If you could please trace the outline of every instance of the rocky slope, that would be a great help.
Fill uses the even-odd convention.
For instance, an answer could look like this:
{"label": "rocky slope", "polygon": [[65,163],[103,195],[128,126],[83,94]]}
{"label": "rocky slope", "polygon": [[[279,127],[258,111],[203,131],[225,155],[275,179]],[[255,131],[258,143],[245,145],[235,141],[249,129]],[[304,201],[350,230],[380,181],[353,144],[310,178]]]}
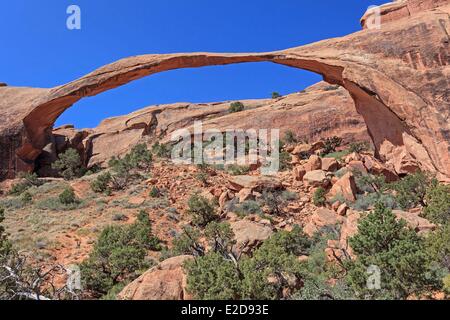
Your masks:
{"label": "rocky slope", "polygon": [[409,0],[394,4],[396,9],[406,5],[408,14],[391,14],[383,23],[381,29],[367,29],[345,37],[327,40],[304,46],[276,52],[244,54],[220,54],[202,53],[147,55],[128,58],[103,67],[71,83],[47,90],[0,87],[0,98],[1,122],[0,127],[1,168],[3,177],[13,177],[17,171],[34,169],[35,161],[52,139],[52,127],[59,115],[83,97],[92,96],[148,75],[173,69],[250,62],[269,61],[322,74],[325,81],[342,86],[349,92],[355,103],[356,109],[364,119],[376,149],[376,155],[383,160],[395,163],[404,163],[437,173],[441,180],[450,179],[450,121],[449,83],[450,65],[449,45],[450,41],[450,0]]}

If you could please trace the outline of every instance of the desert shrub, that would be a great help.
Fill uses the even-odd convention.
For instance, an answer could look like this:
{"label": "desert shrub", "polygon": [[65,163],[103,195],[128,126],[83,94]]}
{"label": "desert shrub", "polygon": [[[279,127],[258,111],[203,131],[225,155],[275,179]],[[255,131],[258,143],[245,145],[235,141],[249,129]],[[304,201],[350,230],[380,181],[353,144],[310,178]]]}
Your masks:
{"label": "desert shrub", "polygon": [[153,249],[156,241],[153,235],[152,237],[150,223],[146,214],[140,213],[137,220],[134,224],[127,226],[110,226],[105,228],[100,235],[92,251],[87,259],[81,263],[80,267],[82,276],[82,280],[85,288],[98,296],[106,294],[115,286],[121,283],[134,280],[139,275],[139,271],[143,270],[149,266],[145,260],[146,254],[146,250]]}
{"label": "desert shrub", "polygon": [[33,199],[32,195],[28,192],[27,191],[23,193],[22,193],[20,197],[20,199],[24,205],[32,203]]}
{"label": "desert shrub", "polygon": [[[251,257],[245,257],[240,261],[239,265],[242,276],[241,295],[242,299],[261,300],[277,300],[282,299],[287,292],[293,293],[300,287],[299,283],[303,277],[302,264],[298,259],[296,254],[303,251],[304,244],[298,240],[296,236],[292,237],[285,231],[280,231],[264,242],[261,247],[255,250]],[[291,243],[291,239],[297,241],[295,244]]]}
{"label": "desert shrub", "polygon": [[284,134],[283,138],[283,142],[289,144],[297,143],[298,141],[298,139],[294,132],[291,130],[287,130]]}
{"label": "desert shrub", "polygon": [[[113,189],[117,190],[121,190],[127,187],[134,180],[142,178],[142,175],[138,172],[141,170],[147,171],[150,169],[152,161],[152,155],[145,144],[139,144],[132,148],[132,150],[122,158],[118,158],[114,157],[110,160],[108,164],[112,171],[110,184]],[[104,178],[107,179],[106,175]]]}
{"label": "desert shrub", "polygon": [[246,200],[237,206],[234,210],[235,213],[242,217],[252,214],[262,214],[262,211],[260,206],[258,202],[253,200]]}
{"label": "desert shrub", "polygon": [[272,92],[271,97],[272,95],[272,99],[277,99],[283,96],[279,93],[277,92]]}
{"label": "desert shrub", "polygon": [[[298,288],[302,276],[301,265],[296,255],[308,251],[309,240],[297,226],[291,233],[284,231],[277,232],[250,255],[246,256],[239,260],[235,259],[230,259],[232,243],[226,242],[232,240],[232,232],[227,224],[213,224],[210,228],[214,231],[207,234],[212,248],[220,248],[211,251],[204,255],[200,256],[193,261],[187,261],[184,267],[187,273],[188,290],[198,299],[282,299],[287,291],[294,291]],[[225,246],[229,249],[222,250]]]}
{"label": "desert shrub", "polygon": [[440,266],[450,272],[450,224],[446,224],[434,232],[429,235],[426,240],[427,250],[430,255],[431,259],[437,263]]}
{"label": "desert shrub", "polygon": [[426,191],[425,198],[426,206],[424,209],[424,216],[435,223],[441,224],[445,224],[450,223],[450,186],[446,185],[440,184],[435,181],[430,186]]}
{"label": "desert shrub", "polygon": [[21,179],[19,183],[13,185],[10,191],[9,192],[10,195],[14,195],[16,196],[20,195],[24,192],[26,191],[33,186],[40,187],[43,183],[38,177],[36,173],[20,173],[19,175],[20,179]]}
{"label": "desert shrub", "polygon": [[450,295],[450,274],[446,276],[445,276],[443,280],[443,284],[444,284],[443,288],[446,293],[446,294]]}
{"label": "desert shrub", "polygon": [[195,225],[204,227],[210,222],[216,220],[218,217],[214,204],[204,197],[197,194],[193,194],[188,201],[188,208],[187,213],[191,215],[193,224]]}
{"label": "desert shrub", "polygon": [[241,284],[238,271],[232,261],[225,259],[220,253],[212,252],[204,256],[200,257],[193,261],[187,261],[184,266],[185,269],[188,275],[187,280],[187,290],[195,295],[196,298],[200,300],[235,300],[240,298]]}
{"label": "desert shrub", "polygon": [[230,174],[234,176],[240,175],[244,175],[248,173],[250,171],[250,167],[248,166],[243,166],[235,164],[231,164],[226,166],[226,171]]}
{"label": "desert shrub", "polygon": [[426,206],[425,200],[426,192],[431,182],[430,177],[426,174],[420,171],[413,174],[406,176],[399,181],[395,182],[391,184],[392,189],[396,191],[396,200],[402,209],[407,209],[415,207],[419,205]]}
{"label": "desert shrub", "polygon": [[363,192],[367,192],[371,193],[376,192],[382,192],[388,190],[389,188],[383,175],[379,175],[363,174],[358,171],[354,171],[355,181],[358,190]]}
{"label": "desert shrub", "polygon": [[282,192],[277,191],[267,190],[263,190],[262,196],[262,200],[263,204],[267,207],[268,211],[269,214],[274,215],[280,216],[284,214],[284,210],[283,209],[286,204],[286,201],[282,198],[281,193]]}
{"label": "desert shrub", "polygon": [[329,85],[323,88],[325,89],[322,90],[327,91],[331,91],[338,90],[340,86],[338,85]]}
{"label": "desert shrub", "polygon": [[16,196],[20,195],[31,187],[27,182],[20,182],[18,183],[13,185],[10,190],[8,194]]}
{"label": "desert shrub", "polygon": [[285,151],[283,151],[279,153],[279,169],[280,171],[284,171],[292,169],[292,165],[291,163],[292,159],[292,155],[289,153]]}
{"label": "desert shrub", "polygon": [[319,206],[324,206],[326,203],[326,199],[325,194],[326,196],[326,191],[324,188],[320,187],[316,189],[313,195],[313,201],[314,205]]}
{"label": "desert shrub", "polygon": [[171,148],[168,144],[162,144],[158,142],[156,142],[152,147],[152,152],[156,157],[163,158],[170,158],[171,156],[172,149]]}
{"label": "desert shrub", "polygon": [[199,181],[203,186],[208,186],[208,179],[209,175],[205,172],[202,171],[195,174],[195,179]]}
{"label": "desert shrub", "polygon": [[331,153],[335,152],[337,148],[341,146],[343,139],[339,137],[335,136],[334,137],[326,138],[324,141],[324,147],[322,151],[322,156],[324,155],[328,155]]}
{"label": "desert shrub", "polygon": [[112,178],[111,174],[108,172],[104,172],[106,173],[99,174],[96,178],[96,179],[92,181],[90,185],[92,190],[97,193],[107,193],[110,189],[109,185],[110,185]]}
{"label": "desert shrub", "polygon": [[245,106],[240,102],[232,102],[229,108],[229,112],[232,113],[243,111],[245,108]]}
{"label": "desert shrub", "polygon": [[356,210],[361,211],[366,211],[374,207],[377,203],[381,203],[387,208],[394,209],[398,209],[399,207],[394,196],[388,193],[386,194],[374,192],[375,193],[370,193],[361,195],[357,195],[356,202],[350,203],[350,207]]}
{"label": "desert shrub", "polygon": [[360,153],[366,151],[367,151],[371,148],[370,147],[369,143],[365,141],[360,141],[362,142],[353,142],[349,144],[349,149],[350,153],[355,153],[353,152]]}
{"label": "desert shrub", "polygon": [[236,242],[234,239],[234,234],[229,223],[225,222],[220,223],[213,221],[207,225],[205,229],[204,234],[208,242],[210,250],[221,254],[226,257],[232,250]]}
{"label": "desert shrub", "polygon": [[172,251],[174,255],[188,255],[186,254],[197,256],[202,256],[205,252],[205,248],[201,245],[199,241],[201,234],[198,230],[189,226],[183,227],[183,232],[177,236],[173,240],[173,247]]}
{"label": "desert shrub", "polygon": [[162,192],[161,191],[158,187],[154,186],[153,186],[149,194],[150,196],[150,197],[154,198],[158,198],[162,196]]}
{"label": "desert shrub", "polygon": [[294,201],[298,199],[298,194],[296,192],[292,192],[287,190],[281,192],[281,198],[286,201]]}
{"label": "desert shrub", "polygon": [[42,210],[61,211],[69,211],[82,208],[86,206],[86,202],[85,202],[81,200],[77,199],[73,202],[69,203],[62,203],[59,197],[60,196],[56,197],[51,197],[38,201],[35,203],[35,207]]}
{"label": "desert shrub", "polygon": [[72,188],[68,187],[59,195],[59,201],[64,205],[70,205],[75,203],[78,201],[75,194],[74,190]]}
{"label": "desert shrub", "polygon": [[55,161],[52,165],[52,169],[56,170],[65,180],[72,180],[78,177],[80,177],[84,174],[86,170],[83,166],[80,156],[76,150],[72,148],[69,148],[63,153],[59,155],[59,159]]}
{"label": "desert shrub", "polygon": [[[358,297],[373,299],[405,299],[413,294],[419,295],[432,289],[436,286],[436,282],[429,274],[429,258],[426,252],[424,242],[414,231],[406,227],[406,222],[402,220],[398,221],[392,211],[378,203],[375,210],[359,221],[358,234],[349,239],[349,243],[357,257],[355,260],[347,262],[348,273],[347,278],[348,283]],[[380,288],[368,288],[367,284],[371,273],[368,272],[369,268],[375,266],[381,270],[380,279]]]}

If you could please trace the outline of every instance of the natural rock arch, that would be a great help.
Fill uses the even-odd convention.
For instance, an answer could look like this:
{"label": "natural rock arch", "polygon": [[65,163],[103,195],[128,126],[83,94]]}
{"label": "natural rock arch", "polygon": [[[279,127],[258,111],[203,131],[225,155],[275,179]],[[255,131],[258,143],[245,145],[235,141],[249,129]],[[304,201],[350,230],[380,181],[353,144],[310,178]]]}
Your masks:
{"label": "natural rock arch", "polygon": [[2,151],[7,151],[1,158],[2,169],[9,176],[17,171],[32,168],[34,161],[46,144],[55,120],[68,108],[82,98],[95,95],[152,74],[175,69],[239,63],[268,61],[314,72],[322,75],[327,82],[340,85],[348,90],[355,102],[356,109],[364,118],[378,154],[382,159],[393,162],[399,167],[418,164],[423,169],[436,172],[443,180],[450,178],[450,128],[449,124],[450,108],[449,97],[450,55],[449,51],[450,33],[450,5],[446,4],[434,10],[419,12],[410,17],[384,25],[381,30],[365,30],[345,37],[322,41],[314,44],[276,52],[245,54],[222,54],[202,53],[147,55],[127,58],[103,67],[71,83],[51,89],[0,88],[0,108],[6,110],[2,117],[6,122],[0,127]]}

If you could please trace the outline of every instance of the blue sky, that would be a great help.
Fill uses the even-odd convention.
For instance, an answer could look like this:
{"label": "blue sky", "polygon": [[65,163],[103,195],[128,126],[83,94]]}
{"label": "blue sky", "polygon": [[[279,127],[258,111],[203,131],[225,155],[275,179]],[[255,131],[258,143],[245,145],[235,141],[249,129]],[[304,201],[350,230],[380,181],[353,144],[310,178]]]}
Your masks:
{"label": "blue sky", "polygon": [[[360,29],[359,20],[369,5],[379,5],[387,0],[350,0],[342,1],[320,0],[230,0],[224,1],[202,0],[130,0],[126,1],[110,0],[16,0],[0,2],[0,27],[2,31],[0,57],[0,81],[14,86],[52,87],[71,81],[103,65],[128,56],[151,53],[190,52],[200,51],[223,52],[251,52],[279,50],[351,33]],[[284,94],[298,91],[320,80],[320,76],[308,72],[268,63],[246,64],[171,71],[151,76],[95,97],[84,99],[65,112],[58,120],[57,125],[71,123],[80,128],[96,126],[103,118],[128,113],[148,105],[175,102],[205,102],[269,97],[272,90]],[[70,30],[66,29],[67,7],[75,3],[81,8],[82,30]]]}

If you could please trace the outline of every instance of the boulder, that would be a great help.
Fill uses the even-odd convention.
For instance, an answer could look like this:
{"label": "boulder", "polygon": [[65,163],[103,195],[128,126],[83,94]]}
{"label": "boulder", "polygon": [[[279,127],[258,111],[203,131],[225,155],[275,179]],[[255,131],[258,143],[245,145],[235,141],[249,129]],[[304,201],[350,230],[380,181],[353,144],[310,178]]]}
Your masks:
{"label": "boulder", "polygon": [[240,203],[241,203],[248,200],[252,200],[254,197],[252,193],[252,190],[247,188],[244,188],[240,190],[237,195],[238,198]]}
{"label": "boulder", "polygon": [[398,219],[402,219],[406,221],[408,225],[408,226],[420,234],[425,233],[425,234],[436,229],[436,225],[432,223],[428,220],[424,218],[420,217],[418,213],[408,212],[407,212],[400,210],[393,210],[393,212],[396,216]]}
{"label": "boulder", "polygon": [[357,188],[354,176],[352,172],[348,172],[338,180],[337,181],[332,187],[330,191],[328,192],[327,197],[328,199],[332,199],[338,195],[342,195],[345,199],[352,202],[356,200]]}
{"label": "boulder", "polygon": [[304,167],[307,172],[321,169],[321,159],[319,156],[315,155],[311,155],[309,159],[304,165]]}
{"label": "boulder", "polygon": [[343,217],[337,215],[334,211],[324,208],[318,208],[315,213],[311,216],[309,221],[304,227],[304,231],[307,235],[312,236],[318,231],[322,228],[326,226],[333,226],[343,221]]}
{"label": "boulder", "polygon": [[305,174],[303,178],[303,182],[308,186],[315,187],[326,187],[329,183],[329,179],[327,176],[326,172],[322,170],[313,170],[315,171],[310,171]]}
{"label": "boulder", "polygon": [[332,172],[334,172],[339,169],[339,164],[335,158],[322,158],[321,163],[321,169],[325,171]]}
{"label": "boulder", "polygon": [[235,250],[238,252],[244,251],[246,252],[251,250],[258,246],[265,240],[269,238],[273,233],[272,229],[266,225],[251,221],[247,220],[241,220],[236,222],[231,222],[230,225],[233,231],[235,236],[236,244]]}
{"label": "boulder", "polygon": [[243,189],[249,189],[253,191],[274,190],[282,188],[282,184],[280,180],[276,177],[270,176],[257,176],[242,175],[238,176],[234,176],[228,179],[228,187],[232,190],[238,192]]}
{"label": "boulder", "polygon": [[295,166],[293,170],[293,174],[294,180],[298,181],[302,181],[304,176],[306,173],[306,171],[304,167],[302,166]]}
{"label": "boulder", "polygon": [[150,269],[128,285],[118,294],[117,298],[121,300],[187,300],[191,298],[186,291],[186,276],[183,269],[183,263],[194,258],[191,256],[185,255],[170,258],[162,262],[156,266]]}

